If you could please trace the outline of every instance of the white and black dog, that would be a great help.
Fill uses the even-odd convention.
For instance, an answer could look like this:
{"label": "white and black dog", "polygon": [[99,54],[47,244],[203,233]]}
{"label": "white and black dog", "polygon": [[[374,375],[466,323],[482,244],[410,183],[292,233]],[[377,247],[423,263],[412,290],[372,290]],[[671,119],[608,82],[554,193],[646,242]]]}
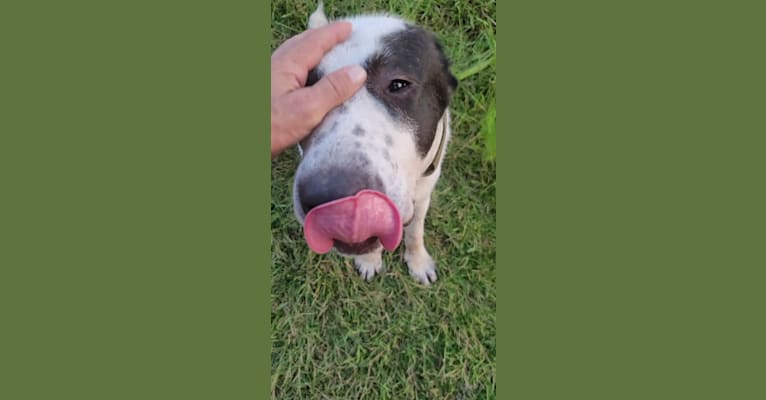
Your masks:
{"label": "white and black dog", "polygon": [[[362,65],[367,71],[367,83],[349,100],[329,113],[309,137],[300,144],[301,160],[295,176],[293,194],[295,212],[304,229],[304,234],[310,248],[317,253],[325,253],[334,248],[341,254],[353,257],[356,268],[367,281],[382,269],[382,251],[396,249],[404,233],[405,257],[411,276],[426,286],[436,280],[436,265],[424,246],[424,222],[430,202],[430,195],[440,175],[442,162],[451,133],[449,103],[458,81],[450,72],[448,60],[435,36],[422,28],[391,15],[365,15],[343,19],[353,24],[351,37],[331,50],[310,74],[307,84],[312,84],[326,74],[352,64]],[[309,20],[309,28],[317,28],[328,23],[321,2]]]}

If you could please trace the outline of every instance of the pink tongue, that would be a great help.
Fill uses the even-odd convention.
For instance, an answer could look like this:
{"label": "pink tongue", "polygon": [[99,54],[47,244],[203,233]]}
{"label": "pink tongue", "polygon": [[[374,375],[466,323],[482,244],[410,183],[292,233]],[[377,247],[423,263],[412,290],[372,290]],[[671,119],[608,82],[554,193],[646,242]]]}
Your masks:
{"label": "pink tongue", "polygon": [[372,237],[378,237],[383,246],[390,251],[397,247],[402,237],[402,226],[400,216],[396,207],[387,196],[379,192],[371,190],[363,190],[352,196],[343,198],[315,207],[307,214],[304,224],[304,236],[310,248],[315,252],[321,254],[329,252],[333,246],[333,240],[338,240],[350,244],[363,242]]}

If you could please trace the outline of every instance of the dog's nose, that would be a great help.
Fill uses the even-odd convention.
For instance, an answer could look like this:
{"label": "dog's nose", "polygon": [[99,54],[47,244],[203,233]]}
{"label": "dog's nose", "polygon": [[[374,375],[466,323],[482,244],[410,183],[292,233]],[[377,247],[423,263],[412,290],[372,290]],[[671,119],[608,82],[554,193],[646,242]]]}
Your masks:
{"label": "dog's nose", "polygon": [[315,207],[335,200],[355,195],[361,190],[368,189],[384,192],[382,181],[379,176],[362,171],[348,170],[331,170],[305,177],[300,180],[297,187],[299,200],[304,212],[307,213]]}

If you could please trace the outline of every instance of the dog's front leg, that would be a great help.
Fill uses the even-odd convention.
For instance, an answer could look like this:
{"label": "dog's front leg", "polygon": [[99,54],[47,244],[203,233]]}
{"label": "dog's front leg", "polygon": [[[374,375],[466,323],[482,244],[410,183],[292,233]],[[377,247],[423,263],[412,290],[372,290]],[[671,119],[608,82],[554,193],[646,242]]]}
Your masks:
{"label": "dog's front leg", "polygon": [[412,221],[405,228],[405,261],[407,262],[410,274],[419,282],[427,286],[436,281],[437,279],[435,263],[426,249],[424,243],[424,225],[425,219],[430,203],[430,192],[423,195],[415,201],[414,213]]}
{"label": "dog's front leg", "polygon": [[357,256],[354,257],[354,261],[355,267],[360,274],[365,280],[370,281],[375,275],[381,271],[383,266],[382,257],[382,252],[383,248],[382,247],[370,253]]}

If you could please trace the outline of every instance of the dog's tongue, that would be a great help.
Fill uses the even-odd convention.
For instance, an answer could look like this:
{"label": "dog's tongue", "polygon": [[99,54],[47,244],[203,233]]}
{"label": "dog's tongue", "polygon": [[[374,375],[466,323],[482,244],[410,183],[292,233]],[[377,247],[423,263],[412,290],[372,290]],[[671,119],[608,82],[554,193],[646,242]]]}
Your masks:
{"label": "dog's tongue", "polygon": [[333,240],[338,240],[350,244],[363,242],[372,237],[378,237],[383,246],[388,250],[394,250],[398,245],[402,236],[402,226],[400,216],[397,209],[391,200],[382,193],[371,190],[363,190],[352,196],[343,198],[315,207],[307,214],[304,224],[304,236],[310,248],[315,252],[321,254],[329,252],[333,246]]}

